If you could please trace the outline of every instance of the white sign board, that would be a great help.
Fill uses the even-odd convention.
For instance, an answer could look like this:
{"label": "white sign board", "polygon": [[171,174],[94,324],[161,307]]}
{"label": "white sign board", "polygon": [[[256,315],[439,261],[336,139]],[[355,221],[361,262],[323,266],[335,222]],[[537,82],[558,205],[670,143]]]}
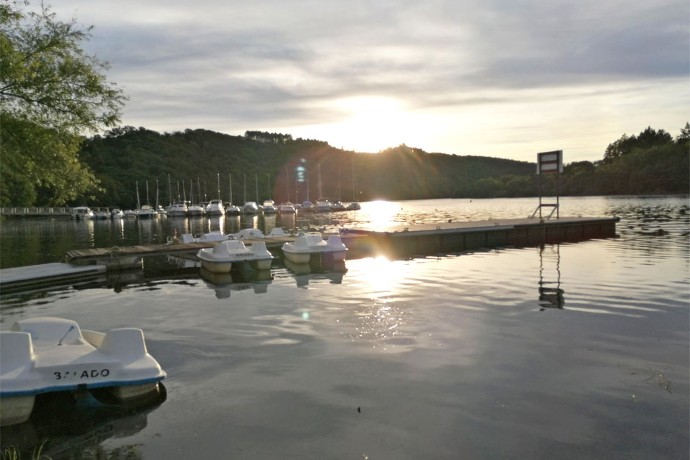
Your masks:
{"label": "white sign board", "polygon": [[538,153],[537,170],[537,174],[546,174],[563,173],[563,150],[558,150],[554,151]]}

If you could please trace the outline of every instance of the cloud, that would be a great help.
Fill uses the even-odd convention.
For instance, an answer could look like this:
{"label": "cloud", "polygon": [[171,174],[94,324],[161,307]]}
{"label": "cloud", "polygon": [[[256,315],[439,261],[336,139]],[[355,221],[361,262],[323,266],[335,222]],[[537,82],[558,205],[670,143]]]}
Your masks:
{"label": "cloud", "polygon": [[[396,98],[409,114],[408,119],[433,120],[447,131],[435,127],[427,137],[438,151],[466,150],[452,131],[476,118],[492,122],[498,131],[519,128],[523,120],[508,119],[522,112],[563,111],[563,107],[589,106],[607,120],[613,131],[626,123],[614,117],[625,117],[628,126],[676,129],[684,124],[690,102],[687,90],[690,48],[687,19],[690,8],[686,0],[663,0],[652,3],[588,0],[573,2],[542,0],[434,0],[425,1],[361,0],[318,2],[307,0],[259,0],[254,2],[212,1],[112,1],[58,0],[52,7],[66,17],[75,16],[80,24],[95,25],[89,49],[113,65],[108,77],[122,86],[131,98],[122,121],[163,131],[198,127],[236,133],[249,129],[284,129],[302,133],[306,128],[341,123],[347,115],[337,101],[367,98]],[[601,128],[587,125],[588,114],[568,110],[571,117],[560,122],[580,126],[585,137]],[[618,97],[652,102],[650,107],[624,107],[644,113],[650,118],[643,122],[622,107]],[[590,139],[588,146],[616,140],[623,132],[608,131]],[[533,131],[553,121],[532,117]],[[677,92],[675,102],[665,96],[670,86]],[[448,145],[432,139],[448,139]]]}

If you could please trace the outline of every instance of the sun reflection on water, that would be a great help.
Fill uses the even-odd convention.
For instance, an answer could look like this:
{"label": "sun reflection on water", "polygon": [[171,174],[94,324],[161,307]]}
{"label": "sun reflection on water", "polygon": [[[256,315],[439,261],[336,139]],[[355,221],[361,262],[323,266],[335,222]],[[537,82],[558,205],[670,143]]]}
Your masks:
{"label": "sun reflection on water", "polygon": [[361,213],[367,216],[364,220],[369,220],[369,229],[376,231],[381,231],[394,225],[396,221],[395,218],[401,209],[399,204],[378,200],[362,204]]}

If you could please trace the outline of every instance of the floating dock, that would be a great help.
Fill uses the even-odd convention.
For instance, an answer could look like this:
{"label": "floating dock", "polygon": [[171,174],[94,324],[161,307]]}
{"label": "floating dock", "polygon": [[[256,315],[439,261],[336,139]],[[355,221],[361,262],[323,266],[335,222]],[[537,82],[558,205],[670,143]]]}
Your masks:
{"label": "floating dock", "polygon": [[0,289],[3,293],[7,292],[40,287],[46,285],[54,285],[63,282],[88,282],[105,274],[107,267],[104,265],[77,265],[66,263],[50,263],[46,264],[9,268],[0,270]]}
{"label": "floating dock", "polygon": [[[348,259],[380,254],[393,258],[401,258],[452,253],[482,249],[490,249],[502,247],[524,247],[555,243],[583,241],[590,239],[616,237],[617,217],[562,217],[546,220],[537,218],[492,220],[469,222],[451,222],[405,226],[394,226],[381,230],[355,229],[342,229],[340,235],[348,249]],[[180,243],[72,250],[65,255],[67,262],[78,264],[98,264],[107,266],[108,270],[118,270],[141,267],[144,257],[149,256],[194,254],[200,249],[214,246],[218,242],[196,242],[192,243]],[[279,251],[284,243],[296,239],[291,236],[272,238],[268,237],[261,239],[270,251]],[[245,244],[251,244],[254,240],[244,239]]]}
{"label": "floating dock", "polygon": [[[393,258],[404,258],[510,247],[524,247],[616,237],[617,217],[562,217],[557,219],[542,220],[537,218],[492,220],[471,222],[451,222],[405,226],[394,226],[379,230],[357,229],[342,229],[340,235],[348,250],[347,258],[352,259],[380,254]],[[55,263],[4,269],[0,270],[0,293],[6,293],[62,283],[88,283],[105,275],[107,271],[116,271],[142,267],[144,257],[169,255],[193,257],[200,248],[212,247],[218,242],[196,242],[71,250],[66,255],[66,263]],[[292,236],[261,239],[271,251],[279,251],[283,243],[295,240]],[[245,239],[246,245],[259,240]]]}
{"label": "floating dock", "polygon": [[[215,246],[220,241],[208,241],[210,242],[174,243],[131,246],[125,247],[97,248],[72,250],[66,254],[66,261],[75,264],[101,264],[107,266],[109,270],[137,268],[141,266],[145,256],[175,255],[196,254],[200,248],[209,248]],[[286,242],[295,240],[295,237],[287,236],[285,237],[268,237],[261,239],[266,245],[269,250],[277,250]],[[256,240],[248,239],[242,239],[247,245]]]}
{"label": "floating dock", "polygon": [[343,241],[350,251],[348,258],[354,258],[357,254],[380,253],[394,258],[443,254],[481,249],[491,249],[501,247],[524,247],[558,243],[583,241],[591,239],[616,237],[617,217],[562,217],[557,219],[544,220],[539,218],[507,219],[467,222],[452,222],[389,227],[383,230],[344,230],[341,234]]}

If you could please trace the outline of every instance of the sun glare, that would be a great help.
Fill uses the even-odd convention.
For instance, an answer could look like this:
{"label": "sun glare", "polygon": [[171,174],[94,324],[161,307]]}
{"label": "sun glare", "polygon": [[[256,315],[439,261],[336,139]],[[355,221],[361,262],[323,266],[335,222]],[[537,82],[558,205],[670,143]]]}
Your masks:
{"label": "sun glare", "polygon": [[384,97],[356,97],[343,100],[337,104],[342,111],[347,114],[345,119],[340,125],[340,129],[348,135],[349,141],[355,150],[363,152],[377,152],[389,147],[397,146],[404,141],[408,123],[403,104],[396,99]]}
{"label": "sun glare", "polygon": [[399,205],[385,201],[380,200],[370,202],[362,203],[362,208],[360,212],[366,216],[365,219],[369,221],[369,227],[375,231],[382,231],[390,227],[395,225],[395,217],[400,209]]}
{"label": "sun glare", "polygon": [[409,133],[410,119],[402,102],[394,98],[374,96],[363,96],[341,99],[335,102],[334,108],[343,115],[342,120],[329,125],[327,130],[331,132],[329,138],[336,142],[335,145],[361,152],[376,153],[389,147],[394,147],[406,141],[406,132]]}

